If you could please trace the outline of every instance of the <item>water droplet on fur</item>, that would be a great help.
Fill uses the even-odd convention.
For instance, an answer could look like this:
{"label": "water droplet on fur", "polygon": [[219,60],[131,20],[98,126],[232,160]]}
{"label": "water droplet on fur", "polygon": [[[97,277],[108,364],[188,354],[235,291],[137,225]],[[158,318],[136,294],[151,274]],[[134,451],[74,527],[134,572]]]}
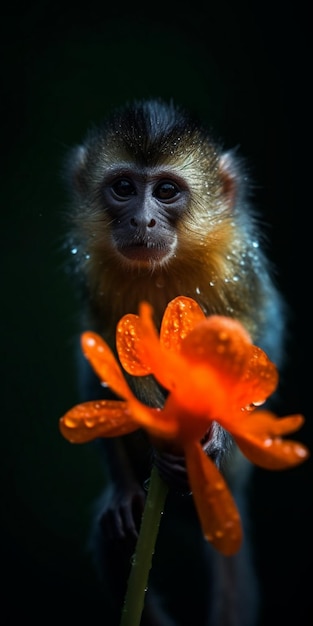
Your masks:
{"label": "water droplet on fur", "polygon": [[160,278],[156,281],[156,287],[159,288],[163,288],[164,286],[164,280]]}

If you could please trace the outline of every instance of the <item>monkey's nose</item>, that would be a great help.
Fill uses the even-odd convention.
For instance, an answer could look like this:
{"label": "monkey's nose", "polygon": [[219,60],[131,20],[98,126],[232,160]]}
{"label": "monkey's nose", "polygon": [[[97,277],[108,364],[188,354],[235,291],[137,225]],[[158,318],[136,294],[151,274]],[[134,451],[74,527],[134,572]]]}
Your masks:
{"label": "monkey's nose", "polygon": [[145,226],[143,227],[151,228],[155,226],[156,224],[156,220],[153,218],[151,218],[148,222],[148,219],[142,218],[144,219],[139,219],[139,220],[133,217],[132,217],[130,221],[130,224],[135,227],[140,227]]}

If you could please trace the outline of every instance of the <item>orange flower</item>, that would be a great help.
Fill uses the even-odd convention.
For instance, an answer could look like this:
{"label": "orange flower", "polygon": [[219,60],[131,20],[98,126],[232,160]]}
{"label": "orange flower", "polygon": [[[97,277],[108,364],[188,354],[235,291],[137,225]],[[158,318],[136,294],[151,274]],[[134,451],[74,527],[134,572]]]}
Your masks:
{"label": "orange flower", "polygon": [[169,393],[162,409],[150,408],[141,403],[131,391],[113,354],[104,341],[95,333],[87,332],[82,335],[83,352],[98,375],[122,400],[101,400],[78,405],[65,414],[59,423],[63,436],[72,442],[82,443],[98,437],[111,437],[123,435],[142,427],[153,437],[173,440],[184,452],[189,480],[204,535],[224,555],[234,554],[240,547],[242,536],[240,517],[233,499],[222,476],[199,443],[213,421],[219,422],[234,438],[244,455],[253,463],[269,469],[281,469],[293,466],[305,460],[309,454],[307,448],[298,442],[282,440],[281,436],[295,431],[303,424],[304,418],[300,415],[279,418],[267,411],[253,411],[275,391],[278,381],[278,374],[275,366],[261,349],[252,344],[250,337],[239,322],[230,318],[215,315],[207,318],[194,300],[179,296],[170,302],[164,314],[159,337],[152,320],[153,311],[147,303],[141,303],[139,316],[131,314],[124,316],[118,324],[116,334],[117,351],[123,368],[133,376],[153,375]]}

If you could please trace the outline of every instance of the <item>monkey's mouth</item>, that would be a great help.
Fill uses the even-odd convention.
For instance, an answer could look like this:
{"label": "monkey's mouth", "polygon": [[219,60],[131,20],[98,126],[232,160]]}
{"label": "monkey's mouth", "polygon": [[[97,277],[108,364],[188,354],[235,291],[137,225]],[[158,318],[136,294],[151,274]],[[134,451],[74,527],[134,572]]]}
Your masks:
{"label": "monkey's mouth", "polygon": [[170,254],[171,250],[168,246],[158,244],[150,242],[143,242],[145,241],[133,244],[119,247],[118,249],[120,253],[126,258],[132,261],[135,261],[143,263],[147,263],[152,262],[161,261]]}

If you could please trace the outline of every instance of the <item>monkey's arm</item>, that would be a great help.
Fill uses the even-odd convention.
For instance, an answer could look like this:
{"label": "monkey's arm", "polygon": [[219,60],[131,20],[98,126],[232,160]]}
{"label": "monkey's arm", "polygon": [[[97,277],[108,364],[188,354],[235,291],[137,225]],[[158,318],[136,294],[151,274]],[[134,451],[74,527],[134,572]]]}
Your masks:
{"label": "monkey's arm", "polygon": [[107,484],[101,498],[101,512],[99,516],[99,520],[103,533],[110,539],[119,539],[137,538],[142,514],[145,501],[145,491],[134,471],[132,460],[128,453],[124,438],[115,438],[111,440],[101,440],[99,444],[101,448],[101,456],[104,456],[107,479]]}

